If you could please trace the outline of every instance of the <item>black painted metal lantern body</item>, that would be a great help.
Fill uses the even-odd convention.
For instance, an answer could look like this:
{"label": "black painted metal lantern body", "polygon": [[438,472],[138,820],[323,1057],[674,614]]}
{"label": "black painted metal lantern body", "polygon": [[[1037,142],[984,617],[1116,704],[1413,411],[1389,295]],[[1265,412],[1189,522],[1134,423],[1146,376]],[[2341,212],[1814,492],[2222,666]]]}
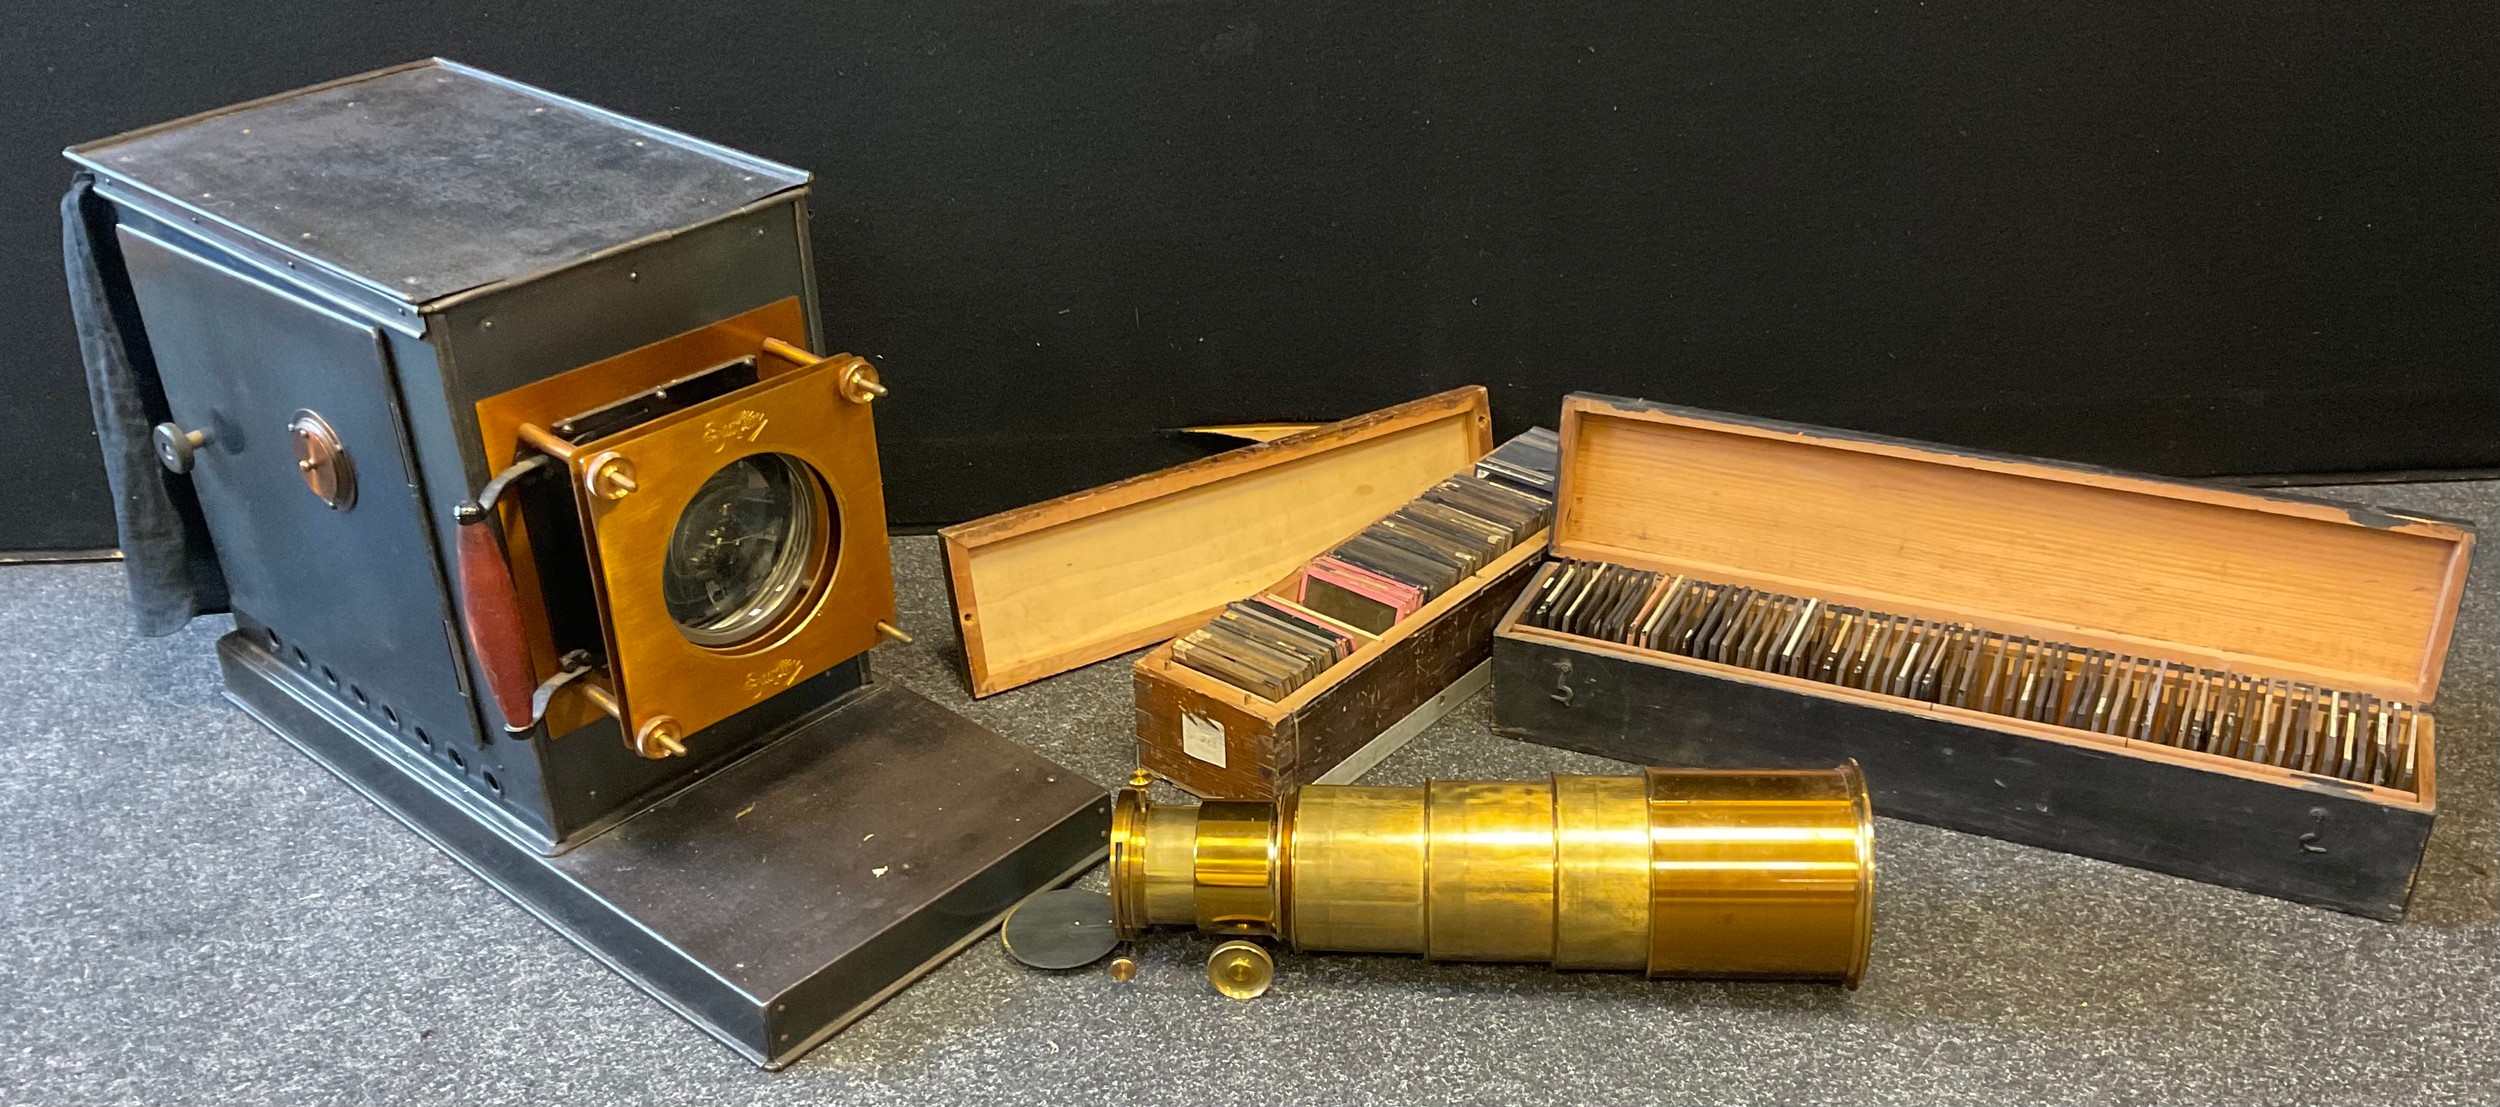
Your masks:
{"label": "black painted metal lantern body", "polygon": [[[866,653],[894,612],[869,402],[884,392],[864,360],[824,358],[808,239],[808,175],[450,63],[429,61],[345,79],[74,148],[114,210],[118,247],[173,416],[156,441],[169,473],[196,491],[232,594],[237,630],[221,644],[230,698],[603,959],[758,1063],[785,1062],[966,941],[1022,894],[1091,861],[1108,815],[1100,789],[901,689],[870,681]],[[485,586],[480,549],[509,560],[509,594]],[[873,878],[887,903],[865,910],[841,889]],[[913,801],[938,786],[961,798],[932,815]],[[520,462],[495,506],[480,512],[479,496]]]}

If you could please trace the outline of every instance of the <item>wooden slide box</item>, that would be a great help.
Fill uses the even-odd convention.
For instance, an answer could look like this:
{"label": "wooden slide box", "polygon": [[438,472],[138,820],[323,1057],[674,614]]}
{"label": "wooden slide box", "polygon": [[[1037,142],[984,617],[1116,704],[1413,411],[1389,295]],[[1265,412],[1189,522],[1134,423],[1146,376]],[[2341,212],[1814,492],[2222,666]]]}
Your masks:
{"label": "wooden slide box", "polygon": [[[2467,525],[2297,497],[2190,483],[1605,397],[1575,395],[1565,401],[1554,555],[1609,561],[1849,605],[2427,704],[2437,689],[2474,538]],[[2401,919],[2435,811],[2434,724],[2424,715],[2415,792],[2357,784],[2203,753],[1764,673],[1521,625],[1517,604],[1495,630],[1495,729],[1506,736],[1658,766],[1825,766],[1850,757],[1863,764],[1878,812],[2385,919]]]}
{"label": "wooden slide box", "polygon": [[[1144,767],[1194,793],[1213,798],[1276,800],[1308,783],[1351,781],[1484,682],[1478,671],[1489,659],[1492,628],[1533,576],[1545,550],[1542,533],[1524,542],[1279,701],[1271,702],[1174,662],[1168,641],[1135,662],[1139,756]],[[1277,581],[1272,591],[1290,597],[1289,577]]]}
{"label": "wooden slide box", "polygon": [[[1473,385],[941,531],[971,685],[984,696],[1174,637],[1212,617],[1223,606],[1285,581],[1301,566],[1485,455],[1492,447],[1487,393]],[[1269,798],[1330,771],[1361,768],[1358,750],[1378,755],[1485,681],[1491,626],[1535,567],[1542,539],[1532,539],[1281,702],[1271,704],[1168,661],[1168,645],[1141,659],[1136,668],[1142,764],[1202,795]],[[1201,757],[1190,757],[1180,731],[1186,715],[1200,720],[1192,725]]]}

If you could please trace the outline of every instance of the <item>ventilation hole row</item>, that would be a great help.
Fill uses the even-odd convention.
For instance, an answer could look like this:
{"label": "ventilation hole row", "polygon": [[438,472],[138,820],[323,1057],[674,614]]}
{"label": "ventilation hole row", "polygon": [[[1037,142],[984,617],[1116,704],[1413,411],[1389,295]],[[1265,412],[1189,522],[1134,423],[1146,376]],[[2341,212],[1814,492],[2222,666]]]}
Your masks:
{"label": "ventilation hole row", "polygon": [[[403,732],[403,722],[397,710],[387,703],[377,704],[359,684],[343,681],[329,665],[315,665],[300,645],[289,648],[280,633],[272,628],[263,631],[272,654],[283,659],[291,659],[296,667],[334,692],[342,692],[358,709],[377,719],[389,732]],[[435,738],[422,725],[405,728],[417,745],[425,750],[441,752],[454,768],[466,773],[468,766],[466,758],[452,743],[443,743],[438,751]],[[482,781],[492,793],[500,796],[503,790],[500,781],[490,772],[482,774]]]}

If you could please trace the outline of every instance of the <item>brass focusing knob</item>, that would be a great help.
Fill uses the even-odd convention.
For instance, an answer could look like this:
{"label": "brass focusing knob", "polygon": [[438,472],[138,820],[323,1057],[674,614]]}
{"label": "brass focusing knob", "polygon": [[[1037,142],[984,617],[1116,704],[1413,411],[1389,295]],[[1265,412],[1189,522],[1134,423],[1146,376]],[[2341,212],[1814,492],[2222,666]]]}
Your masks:
{"label": "brass focusing knob", "polygon": [[169,471],[178,474],[188,474],[192,469],[196,452],[209,441],[205,430],[186,430],[171,421],[155,425],[153,432],[154,451],[161,464]]}
{"label": "brass focusing knob", "polygon": [[1207,966],[1208,980],[1219,993],[1236,1000],[1249,1000],[1264,994],[1272,984],[1275,966],[1272,955],[1259,943],[1243,940],[1232,940],[1221,944],[1211,953]]}

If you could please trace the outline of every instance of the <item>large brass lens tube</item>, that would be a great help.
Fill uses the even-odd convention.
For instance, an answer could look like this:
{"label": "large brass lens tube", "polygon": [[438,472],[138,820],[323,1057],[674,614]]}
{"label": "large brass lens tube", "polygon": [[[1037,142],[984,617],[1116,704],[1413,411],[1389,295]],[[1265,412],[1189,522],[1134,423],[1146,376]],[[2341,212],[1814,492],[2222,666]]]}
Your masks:
{"label": "large brass lens tube", "polygon": [[1419,787],[1307,786],[1286,802],[1210,802],[1195,806],[1154,804],[1135,786],[1117,795],[1111,845],[1111,889],[1116,927],[1125,938],[1153,925],[1189,925],[1214,934],[1276,938],[1298,949],[1410,953],[1443,960],[1546,961],[1559,968],[1642,970],[1653,976],[1806,979],[1856,986],[1866,966],[1872,930],[1873,870],[1871,807],[1855,762],[1829,770],[1732,771],[1648,769],[1636,777],[1555,776],[1544,782],[1439,781]]}

